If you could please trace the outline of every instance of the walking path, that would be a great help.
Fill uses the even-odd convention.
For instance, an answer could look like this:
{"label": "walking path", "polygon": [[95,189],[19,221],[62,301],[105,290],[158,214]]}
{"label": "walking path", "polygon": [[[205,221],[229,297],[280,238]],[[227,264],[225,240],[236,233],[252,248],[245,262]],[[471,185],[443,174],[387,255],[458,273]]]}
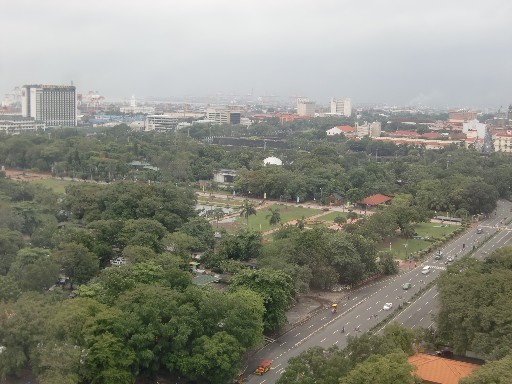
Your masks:
{"label": "walking path", "polygon": [[[300,205],[307,208],[322,210],[321,212],[305,219],[306,223],[326,215],[332,212],[347,212],[348,210],[342,206],[329,206],[327,211],[325,210],[326,206],[310,202],[299,204],[292,202],[287,202],[268,200],[264,200],[253,198],[242,197],[225,194],[202,192],[196,192],[199,196],[216,198],[221,199],[226,199],[236,200],[242,202],[247,200],[253,203],[254,207],[257,211],[263,210],[275,204],[280,204],[290,206],[295,206]],[[233,219],[239,216],[239,211],[225,215],[218,223],[229,222]],[[373,213],[372,211],[361,210],[353,208],[351,210],[361,215],[369,215]],[[271,234],[279,229],[281,227],[276,227],[269,230],[262,232],[263,236]],[[285,225],[297,225],[298,220],[294,219],[282,224]],[[329,228],[337,230],[341,229],[343,225],[335,224]],[[348,219],[347,223],[355,222]],[[211,223],[216,222],[212,218]]]}

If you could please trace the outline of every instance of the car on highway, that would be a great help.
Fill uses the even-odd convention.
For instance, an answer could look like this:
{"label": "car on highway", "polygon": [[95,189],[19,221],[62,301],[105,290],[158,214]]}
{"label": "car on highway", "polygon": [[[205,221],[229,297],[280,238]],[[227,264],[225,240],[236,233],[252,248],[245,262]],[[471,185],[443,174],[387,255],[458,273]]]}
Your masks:
{"label": "car on highway", "polygon": [[448,262],[453,262],[454,260],[455,259],[451,256],[450,255],[447,259]]}
{"label": "car on highway", "polygon": [[403,283],[402,288],[403,290],[407,290],[411,288],[412,286],[413,285],[409,282],[408,282],[404,284]]}
{"label": "car on highway", "polygon": [[481,228],[477,228],[477,234],[482,234],[483,233],[483,229]]}
{"label": "car on highway", "polygon": [[383,310],[390,310],[392,308],[393,304],[391,303],[387,303],[383,306]]}
{"label": "car on highway", "polygon": [[443,256],[443,252],[440,250],[438,250],[435,255],[435,260],[440,260]]}
{"label": "car on highway", "polygon": [[421,272],[421,273],[425,275],[429,273],[430,273],[430,268],[431,270],[430,266],[424,266]]}

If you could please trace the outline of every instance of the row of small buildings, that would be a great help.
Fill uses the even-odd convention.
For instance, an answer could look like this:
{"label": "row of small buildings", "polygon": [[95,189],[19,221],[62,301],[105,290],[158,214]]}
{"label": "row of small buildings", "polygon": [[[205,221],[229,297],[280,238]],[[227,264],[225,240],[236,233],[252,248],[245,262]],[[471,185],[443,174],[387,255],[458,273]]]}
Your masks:
{"label": "row of small buildings", "polygon": [[347,138],[358,139],[365,137],[369,137],[375,140],[392,142],[398,145],[401,144],[419,146],[424,146],[428,149],[440,149],[452,144],[463,145],[467,148],[472,148],[480,150],[487,145],[492,145],[494,151],[512,153],[512,126],[503,126],[481,123],[476,120],[462,122],[448,121],[437,121],[431,124],[427,124],[430,132],[420,133],[415,130],[398,130],[394,132],[382,132],[381,123],[377,122],[369,123],[365,122],[361,124],[356,122],[355,126],[338,126],[328,129],[325,134],[329,137],[334,137],[338,135],[342,135]]}

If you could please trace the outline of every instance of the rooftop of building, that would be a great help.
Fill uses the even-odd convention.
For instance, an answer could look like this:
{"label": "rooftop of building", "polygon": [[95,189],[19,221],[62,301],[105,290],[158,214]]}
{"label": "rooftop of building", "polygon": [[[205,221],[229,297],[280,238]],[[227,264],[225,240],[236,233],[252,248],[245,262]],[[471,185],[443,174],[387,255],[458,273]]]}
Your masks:
{"label": "rooftop of building", "polygon": [[470,375],[480,365],[455,360],[421,353],[409,357],[408,362],[416,367],[415,375],[417,376],[426,382],[434,384],[458,384],[459,380]]}
{"label": "rooftop of building", "polygon": [[386,195],[380,194],[374,194],[376,195],[369,196],[363,199],[360,203],[361,204],[366,205],[370,205],[374,206],[386,203],[387,202],[392,200],[392,197]]}
{"label": "rooftop of building", "polygon": [[33,84],[31,85],[25,85],[22,87],[27,88],[37,88],[56,89],[71,89],[75,90],[76,88],[75,86],[71,85],[58,85],[38,84]]}

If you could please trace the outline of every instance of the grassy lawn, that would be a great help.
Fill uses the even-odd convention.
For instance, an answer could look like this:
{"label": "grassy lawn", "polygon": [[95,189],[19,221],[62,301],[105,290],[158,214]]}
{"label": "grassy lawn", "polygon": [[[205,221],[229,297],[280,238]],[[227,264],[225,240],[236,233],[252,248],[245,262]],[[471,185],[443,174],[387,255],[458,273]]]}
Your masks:
{"label": "grassy lawn", "polygon": [[[321,212],[320,210],[313,209],[296,206],[287,206],[279,204],[274,204],[264,209],[258,210],[256,215],[251,215],[249,218],[249,229],[265,231],[272,229],[269,223],[269,219],[265,217],[270,213],[269,208],[275,209],[275,208],[279,209],[282,224],[295,219],[299,219],[303,216],[307,218]],[[240,217],[235,221],[241,224],[245,224],[245,218]]]}
{"label": "grassy lawn", "polygon": [[437,223],[420,223],[415,226],[415,230],[418,236],[427,237],[434,237],[439,238],[443,236],[447,235],[455,231],[459,226],[455,225],[451,225],[445,224],[444,225]]}
{"label": "grassy lawn", "polygon": [[[391,239],[391,250],[394,254],[396,258],[405,259],[406,251],[407,249],[407,255],[426,249],[433,243],[422,239],[404,239],[399,237]],[[443,227],[438,223],[420,223],[415,226],[415,231],[419,237],[431,237],[440,238],[453,232],[460,226],[452,225],[446,225]],[[390,250],[390,242],[379,245],[379,251]]]}
{"label": "grassy lawn", "polygon": [[[391,250],[397,259],[406,259],[406,250],[408,255],[428,248],[431,243],[427,241],[423,240],[412,239],[394,238],[391,242]],[[389,243],[388,244],[384,244],[378,249],[382,251],[389,250]]]}
{"label": "grassy lawn", "polygon": [[68,180],[52,179],[38,179],[36,180],[27,180],[32,183],[36,183],[42,185],[51,189],[55,192],[60,194],[64,194],[66,186],[70,185],[71,184],[76,182]]}
{"label": "grassy lawn", "polygon": [[333,212],[329,212],[329,213],[318,218],[318,220],[333,222],[336,217],[341,216],[346,218],[347,214],[347,212],[340,212],[337,211]]}

